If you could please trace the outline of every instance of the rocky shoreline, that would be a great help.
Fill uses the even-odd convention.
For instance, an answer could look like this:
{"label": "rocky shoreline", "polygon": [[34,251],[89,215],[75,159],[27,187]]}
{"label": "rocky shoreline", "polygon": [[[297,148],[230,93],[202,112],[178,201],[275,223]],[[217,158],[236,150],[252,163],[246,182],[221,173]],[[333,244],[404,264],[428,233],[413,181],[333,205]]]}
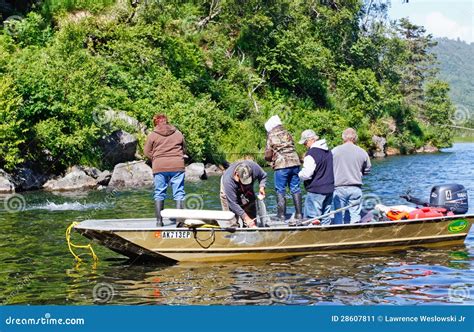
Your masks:
{"label": "rocky shoreline", "polygon": [[[106,164],[111,165],[113,170],[100,170],[94,167],[76,165],[71,167],[61,176],[38,173],[30,167],[23,167],[10,174],[0,168],[0,194],[4,194],[34,190],[59,191],[68,191],[113,188],[134,188],[153,185],[152,169],[137,153],[137,141],[133,136],[123,131],[116,131],[102,141],[101,146],[105,152]],[[202,163],[192,163],[186,166],[185,177],[186,181],[199,181],[204,180],[211,176],[221,176],[224,170],[224,166]],[[381,158],[401,154],[400,149],[385,146],[387,143],[385,137],[373,136],[372,139],[375,149],[369,152],[372,158]],[[434,153],[439,151],[436,147],[427,145],[410,153]]]}
{"label": "rocky shoreline", "polygon": [[[57,192],[111,188],[133,188],[147,186],[152,186],[153,182],[152,168],[144,161],[142,156],[137,152],[138,141],[135,136],[122,130],[116,130],[106,137],[102,139],[99,145],[103,152],[104,158],[104,165],[108,165],[109,170],[100,170],[94,167],[78,165],[68,168],[65,173],[60,175],[50,174],[45,174],[35,171],[33,166],[26,164],[10,174],[0,168],[0,194],[37,190],[43,190]],[[185,175],[186,181],[198,181],[205,180],[209,176],[218,176],[222,174],[224,167],[211,164],[193,163],[186,166]]]}
{"label": "rocky shoreline", "polygon": [[[102,171],[93,167],[77,166],[70,167],[63,176],[48,176],[36,173],[30,169],[26,168],[20,169],[18,173],[13,175],[6,172],[0,169],[0,194],[4,194],[34,190],[59,191],[66,191],[83,190],[113,188],[136,188],[146,186],[152,186],[153,182],[152,168],[144,161],[133,161],[116,164],[112,172],[108,170]],[[192,182],[204,180],[211,176],[220,176],[223,172],[223,168],[213,164],[193,163],[185,167],[185,181]]]}

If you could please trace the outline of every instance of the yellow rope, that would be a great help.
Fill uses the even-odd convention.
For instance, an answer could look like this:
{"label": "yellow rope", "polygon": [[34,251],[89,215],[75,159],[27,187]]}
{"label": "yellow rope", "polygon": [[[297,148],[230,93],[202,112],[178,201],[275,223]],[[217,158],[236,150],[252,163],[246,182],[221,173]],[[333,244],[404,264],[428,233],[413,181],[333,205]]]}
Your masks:
{"label": "yellow rope", "polygon": [[200,228],[222,228],[219,226],[207,224],[205,224],[199,227]]}
{"label": "yellow rope", "polygon": [[90,250],[90,254],[95,262],[99,260],[93,249],[91,245],[92,244],[82,245],[77,245],[72,243],[71,240],[71,232],[73,227],[79,223],[77,222],[73,222],[66,230],[66,239],[68,246],[69,250],[74,257],[78,262],[82,262],[83,261],[73,250],[73,248],[79,248],[88,249]]}

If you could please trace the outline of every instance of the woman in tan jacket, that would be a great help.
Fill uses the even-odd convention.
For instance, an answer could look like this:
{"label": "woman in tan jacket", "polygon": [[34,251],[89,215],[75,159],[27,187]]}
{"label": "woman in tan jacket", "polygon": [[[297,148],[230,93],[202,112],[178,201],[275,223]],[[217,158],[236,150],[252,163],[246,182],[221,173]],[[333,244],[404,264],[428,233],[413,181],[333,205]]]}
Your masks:
{"label": "woman in tan jacket", "polygon": [[163,114],[158,114],[153,117],[153,122],[155,126],[153,132],[148,135],[144,148],[144,153],[152,162],[152,166],[154,177],[154,183],[155,189],[154,194],[155,206],[155,210],[157,221],[157,226],[163,226],[161,212],[164,206],[164,201],[166,198],[166,192],[169,185],[171,185],[173,193],[173,198],[176,202],[176,208],[180,209],[184,208],[185,191],[184,190],[185,168],[185,142],[183,134],[175,127],[169,124],[167,117]]}

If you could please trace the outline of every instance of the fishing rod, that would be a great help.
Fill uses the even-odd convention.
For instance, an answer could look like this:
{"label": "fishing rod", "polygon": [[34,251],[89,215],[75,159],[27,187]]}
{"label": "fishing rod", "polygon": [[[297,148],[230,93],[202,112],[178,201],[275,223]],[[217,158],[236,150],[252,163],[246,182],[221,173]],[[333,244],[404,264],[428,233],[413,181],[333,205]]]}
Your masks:
{"label": "fishing rod", "polygon": [[335,214],[346,210],[352,207],[359,205],[361,203],[353,203],[353,204],[337,209],[326,214],[303,221],[299,222],[296,220],[289,224],[291,226],[306,226],[311,224],[315,224],[316,221],[321,221],[319,220]]}

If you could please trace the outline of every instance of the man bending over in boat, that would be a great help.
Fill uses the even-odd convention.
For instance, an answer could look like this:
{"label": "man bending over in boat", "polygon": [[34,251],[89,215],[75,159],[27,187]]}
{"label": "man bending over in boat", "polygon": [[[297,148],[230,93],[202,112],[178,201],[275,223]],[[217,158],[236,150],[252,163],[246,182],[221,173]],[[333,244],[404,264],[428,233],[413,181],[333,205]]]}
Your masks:
{"label": "man bending over in boat", "polygon": [[161,212],[164,206],[164,202],[168,186],[171,185],[173,193],[173,198],[176,202],[176,209],[183,209],[185,196],[184,186],[185,172],[185,142],[183,134],[173,126],[168,123],[167,117],[163,114],[158,114],[153,117],[153,122],[155,126],[153,132],[148,135],[144,148],[144,153],[152,162],[155,189],[154,194],[156,219],[157,218],[157,227],[163,226]]}
{"label": "man bending over in boat", "polygon": [[249,228],[256,227],[255,219],[257,214],[256,205],[256,196],[254,190],[254,182],[258,180],[259,186],[259,194],[265,197],[265,188],[267,177],[267,173],[255,162],[248,160],[232,163],[221,178],[220,197],[222,209],[226,211],[232,211],[236,216],[233,226],[237,226],[238,220],[242,220],[244,225]]}
{"label": "man bending over in boat", "polygon": [[[335,214],[335,224],[343,224],[350,219],[350,224],[357,223],[361,220],[362,182],[362,176],[370,173],[371,165],[370,159],[366,151],[356,145],[357,139],[357,134],[355,130],[351,128],[346,128],[342,134],[343,144],[338,146],[332,150],[335,182],[334,201],[334,205],[335,209],[351,206],[346,211]],[[346,215],[349,214],[350,218]]]}

